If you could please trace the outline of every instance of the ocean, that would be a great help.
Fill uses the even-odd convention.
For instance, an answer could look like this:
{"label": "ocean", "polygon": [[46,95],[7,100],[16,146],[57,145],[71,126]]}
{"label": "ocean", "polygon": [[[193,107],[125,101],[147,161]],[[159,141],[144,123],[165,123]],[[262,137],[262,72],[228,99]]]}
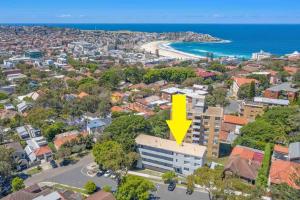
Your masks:
{"label": "ocean", "polygon": [[[178,42],[170,44],[171,47],[177,50],[184,52],[202,56],[206,56],[207,52],[213,53],[215,57],[224,56],[232,56],[249,58],[253,52],[257,52],[261,50],[277,55],[284,55],[296,51],[300,51],[300,25],[275,25],[267,24],[263,25],[245,24],[37,24],[40,25],[45,25],[55,27],[64,27],[75,28],[83,30],[124,30],[150,32],[167,32],[190,31],[201,33],[206,33],[224,40],[229,41],[224,43],[198,43],[192,42],[186,43],[182,42]],[[24,24],[27,25],[35,25],[33,24]]]}

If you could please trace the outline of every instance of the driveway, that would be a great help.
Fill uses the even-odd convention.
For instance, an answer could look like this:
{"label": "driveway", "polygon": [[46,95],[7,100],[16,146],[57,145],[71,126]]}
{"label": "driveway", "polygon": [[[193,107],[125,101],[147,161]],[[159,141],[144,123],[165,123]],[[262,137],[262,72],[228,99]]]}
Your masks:
{"label": "driveway", "polygon": [[[116,182],[110,178],[100,177],[95,176],[93,177],[87,176],[85,168],[89,163],[93,162],[92,155],[86,156],[78,162],[76,164],[64,167],[60,167],[55,169],[50,169],[34,176],[26,180],[25,181],[26,186],[32,185],[32,184],[40,182],[54,182],[72,186],[82,188],[88,180],[94,181],[99,188],[100,188],[106,185],[110,185],[114,191],[116,188]],[[186,195],[186,189],[178,187],[172,192],[167,190],[167,185],[163,184],[155,183],[157,191],[153,193],[160,200],[208,200],[208,194],[206,193],[196,191],[191,195]]]}

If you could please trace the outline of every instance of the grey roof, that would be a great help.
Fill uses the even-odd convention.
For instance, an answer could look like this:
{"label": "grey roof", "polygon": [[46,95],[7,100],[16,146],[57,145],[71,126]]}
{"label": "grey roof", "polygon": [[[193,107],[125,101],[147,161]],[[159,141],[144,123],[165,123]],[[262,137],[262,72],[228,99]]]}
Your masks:
{"label": "grey roof", "polygon": [[291,143],[289,146],[289,158],[292,159],[300,158],[300,142],[294,142],[296,143]]}
{"label": "grey roof", "polygon": [[261,97],[254,97],[254,102],[267,104],[276,105],[281,105],[285,106],[289,105],[289,100],[280,99],[276,99]]}
{"label": "grey roof", "polygon": [[278,85],[276,85],[267,89],[268,90],[276,92],[284,91],[291,92],[298,92],[299,90],[300,89],[293,88],[291,83],[286,82]]}

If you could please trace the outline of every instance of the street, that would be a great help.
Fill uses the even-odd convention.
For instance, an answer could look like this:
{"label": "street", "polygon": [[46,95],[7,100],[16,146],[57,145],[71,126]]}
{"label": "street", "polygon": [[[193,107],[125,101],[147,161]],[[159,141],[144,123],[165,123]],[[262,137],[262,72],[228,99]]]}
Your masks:
{"label": "street", "polygon": [[[39,174],[33,176],[29,178],[25,182],[26,186],[29,186],[35,183],[42,182],[53,182],[72,186],[82,188],[87,181],[90,180],[94,181],[96,185],[100,188],[106,185],[111,185],[113,190],[117,189],[116,188],[116,182],[110,178],[100,177],[94,176],[96,177],[91,177],[85,174],[85,166],[93,161],[91,155],[86,156],[75,164],[64,167],[60,167],[55,169],[50,169]],[[165,200],[207,200],[208,198],[207,193],[200,192],[196,191],[191,195],[186,195],[186,189],[178,187],[173,191],[171,192],[167,190],[167,185],[155,183],[157,191],[153,193],[158,198],[156,199]]]}

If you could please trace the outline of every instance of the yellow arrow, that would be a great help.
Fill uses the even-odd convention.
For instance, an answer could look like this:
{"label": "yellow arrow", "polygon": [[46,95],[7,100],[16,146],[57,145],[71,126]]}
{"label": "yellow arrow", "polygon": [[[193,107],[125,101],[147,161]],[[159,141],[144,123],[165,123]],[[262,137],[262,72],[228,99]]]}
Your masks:
{"label": "yellow arrow", "polygon": [[191,120],[187,120],[186,117],[187,113],[186,112],[186,96],[184,95],[173,95],[172,98],[172,111],[171,120],[168,120],[166,121],[178,145],[181,145],[182,142],[192,122]]}

